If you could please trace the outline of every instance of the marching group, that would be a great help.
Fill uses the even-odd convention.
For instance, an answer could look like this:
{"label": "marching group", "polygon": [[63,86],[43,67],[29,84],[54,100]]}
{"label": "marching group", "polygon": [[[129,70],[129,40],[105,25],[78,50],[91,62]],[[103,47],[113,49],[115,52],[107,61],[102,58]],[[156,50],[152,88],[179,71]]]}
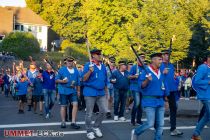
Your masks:
{"label": "marching group", "polygon": [[[71,119],[71,127],[74,129],[80,129],[80,126],[76,123],[77,117],[77,111],[84,108],[86,112],[85,117],[85,125],[87,132],[87,139],[93,139],[104,136],[100,128],[105,115],[109,119],[113,118],[116,121],[126,121],[124,113],[132,104],[131,117],[131,124],[137,127],[131,131],[131,140],[137,140],[139,135],[151,127],[155,128],[154,140],[160,140],[163,133],[165,104],[169,104],[170,116],[170,136],[177,136],[184,134],[176,128],[177,101],[179,100],[181,90],[184,94],[186,99],[189,99],[190,90],[193,82],[196,91],[197,99],[201,100],[203,104],[202,115],[201,115],[191,139],[194,140],[201,140],[200,134],[203,128],[210,119],[210,53],[206,55],[204,64],[200,65],[193,79],[192,78],[192,73],[189,72],[187,76],[184,72],[176,73],[174,67],[169,61],[170,50],[165,50],[160,53],[154,53],[150,55],[151,63],[145,64],[145,53],[138,53],[137,64],[120,60],[117,67],[115,57],[109,57],[108,61],[104,63],[102,61],[101,50],[95,49],[90,51],[91,57],[91,61],[82,66],[76,66],[74,57],[66,57],[63,61],[63,65],[56,71],[53,67],[50,62],[46,61],[46,70],[38,69],[35,62],[31,63],[27,70],[16,69],[10,77],[10,71],[6,70],[5,74],[0,74],[0,79],[1,91],[4,91],[5,96],[8,96],[10,91],[14,97],[17,97],[19,104],[18,114],[24,114],[24,104],[28,103],[28,111],[33,110],[36,115],[39,111],[39,115],[44,115],[47,120],[52,116],[52,110],[57,98],[61,107],[60,111],[61,121],[61,128],[66,128],[66,121]],[[142,114],[144,110],[147,120],[146,122],[142,122]],[[92,115],[96,113],[94,124],[92,124]],[[114,107],[112,116],[112,106]],[[36,108],[39,103],[39,109]]]}

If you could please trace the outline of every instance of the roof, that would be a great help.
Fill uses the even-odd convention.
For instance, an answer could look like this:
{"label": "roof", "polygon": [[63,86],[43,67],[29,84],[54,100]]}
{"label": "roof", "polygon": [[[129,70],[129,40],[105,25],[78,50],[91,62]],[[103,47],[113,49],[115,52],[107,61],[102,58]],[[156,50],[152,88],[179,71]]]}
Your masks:
{"label": "roof", "polygon": [[[44,20],[37,14],[30,9],[26,7],[15,7],[7,6],[5,7],[0,7],[0,12],[1,14],[3,10],[4,11],[13,12],[13,13],[15,16],[15,22],[17,23],[26,24],[41,25],[50,26],[50,24],[49,24]],[[4,17],[5,18],[7,18],[6,14]]]}

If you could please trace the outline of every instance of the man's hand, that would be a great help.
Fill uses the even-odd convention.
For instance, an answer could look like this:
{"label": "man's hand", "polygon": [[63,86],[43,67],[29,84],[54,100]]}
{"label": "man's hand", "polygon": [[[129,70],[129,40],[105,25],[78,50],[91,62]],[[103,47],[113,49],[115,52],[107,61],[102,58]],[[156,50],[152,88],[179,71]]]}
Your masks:
{"label": "man's hand", "polygon": [[163,74],[168,74],[169,71],[168,68],[165,68],[163,72]]}
{"label": "man's hand", "polygon": [[78,90],[77,92],[77,96],[80,97],[81,94]]}
{"label": "man's hand", "polygon": [[112,83],[116,83],[116,79],[114,78],[109,81]]}
{"label": "man's hand", "polygon": [[67,77],[65,77],[62,81],[63,84],[67,83],[68,81]]}
{"label": "man's hand", "polygon": [[94,66],[95,65],[91,64],[89,66],[89,71],[92,72],[94,71]]}
{"label": "man's hand", "polygon": [[165,105],[165,110],[168,110],[169,108],[169,103],[167,102],[166,101],[164,107]]}
{"label": "man's hand", "polygon": [[134,75],[136,79],[139,77],[139,74],[136,74]]}
{"label": "man's hand", "polygon": [[152,77],[150,72],[149,74],[146,75],[146,78],[150,81],[152,81]]}

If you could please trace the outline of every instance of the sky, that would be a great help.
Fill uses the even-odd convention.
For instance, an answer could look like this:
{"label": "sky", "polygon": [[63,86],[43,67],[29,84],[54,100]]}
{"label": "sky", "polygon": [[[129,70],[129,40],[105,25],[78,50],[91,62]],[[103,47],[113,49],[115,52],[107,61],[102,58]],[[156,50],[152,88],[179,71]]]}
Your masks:
{"label": "sky", "polygon": [[26,7],[26,5],[25,0],[0,0],[0,6],[9,6],[22,7]]}

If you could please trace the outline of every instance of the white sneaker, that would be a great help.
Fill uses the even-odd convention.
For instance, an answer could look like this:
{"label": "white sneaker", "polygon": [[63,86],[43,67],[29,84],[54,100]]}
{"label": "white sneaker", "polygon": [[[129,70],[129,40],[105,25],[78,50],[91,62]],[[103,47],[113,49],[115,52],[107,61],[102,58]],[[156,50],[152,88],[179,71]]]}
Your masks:
{"label": "white sneaker", "polygon": [[125,117],[120,117],[119,120],[122,121],[126,121]]}
{"label": "white sneaker", "polygon": [[118,121],[118,116],[114,116],[114,121]]}
{"label": "white sneaker", "polygon": [[89,132],[88,134],[87,132],[87,138],[91,140],[95,139],[96,138],[93,132]]}
{"label": "white sneaker", "polygon": [[48,114],[46,114],[45,118],[48,119],[50,118],[49,112]]}
{"label": "white sneaker", "polygon": [[131,132],[131,140],[137,140],[137,135],[134,134],[134,130],[135,132],[134,128]]}
{"label": "white sneaker", "polygon": [[96,136],[98,137],[102,137],[103,135],[100,129],[98,128],[93,128],[93,130]]}

